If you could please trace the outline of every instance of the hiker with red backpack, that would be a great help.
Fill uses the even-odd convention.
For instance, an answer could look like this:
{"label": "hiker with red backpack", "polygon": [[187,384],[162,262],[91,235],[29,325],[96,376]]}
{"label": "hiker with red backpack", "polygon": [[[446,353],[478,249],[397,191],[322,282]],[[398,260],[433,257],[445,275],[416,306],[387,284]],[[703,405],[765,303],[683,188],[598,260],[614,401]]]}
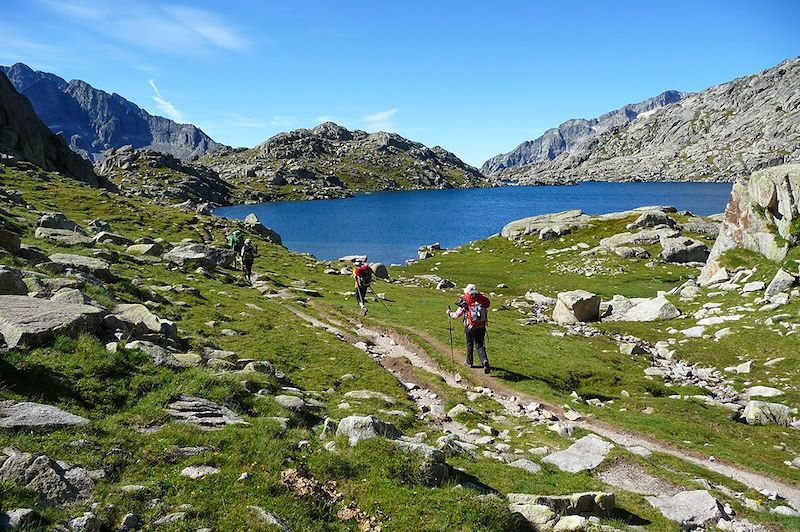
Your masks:
{"label": "hiker with red backpack", "polygon": [[464,316],[464,328],[466,339],[466,360],[465,365],[471,368],[477,366],[473,366],[473,354],[474,346],[477,346],[478,355],[485,373],[489,374],[490,368],[485,346],[486,325],[488,320],[487,312],[490,305],[490,300],[478,291],[474,284],[468,284],[464,290],[464,295],[456,302],[457,308],[454,312],[449,307],[445,310],[449,318],[454,319]]}
{"label": "hiker with red backpack", "polygon": [[354,269],[353,270],[353,275],[355,283],[355,294],[363,315],[366,315],[368,311],[365,298],[368,290],[369,290],[374,272],[370,266],[366,262],[367,258],[365,255],[362,259],[356,260]]}

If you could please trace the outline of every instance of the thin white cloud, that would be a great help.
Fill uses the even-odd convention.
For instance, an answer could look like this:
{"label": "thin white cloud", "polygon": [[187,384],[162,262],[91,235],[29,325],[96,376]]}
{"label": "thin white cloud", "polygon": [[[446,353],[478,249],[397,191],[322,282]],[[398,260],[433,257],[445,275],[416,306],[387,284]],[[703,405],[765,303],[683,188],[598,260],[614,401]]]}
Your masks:
{"label": "thin white cloud", "polygon": [[368,123],[385,122],[389,121],[400,111],[397,109],[390,109],[388,110],[379,112],[365,116],[363,120]]}
{"label": "thin white cloud", "polygon": [[394,119],[395,115],[399,112],[399,109],[394,108],[364,116],[362,120],[366,125],[367,128],[374,131],[376,130],[380,131],[393,132],[397,130],[397,125]]}
{"label": "thin white cloud", "polygon": [[186,121],[184,115],[170,102],[163,98],[156,84],[154,79],[150,79],[149,83],[155,94],[153,98],[159,110],[169,118],[178,123],[185,123]]}
{"label": "thin white cloud", "polygon": [[296,117],[288,115],[277,115],[272,117],[270,124],[273,126],[284,127],[296,125],[298,121]]}
{"label": "thin white cloud", "polygon": [[97,0],[42,0],[44,5],[64,16],[82,23],[87,30],[138,48],[177,55],[199,55],[214,49],[239,52],[249,49],[250,43],[246,37],[211,11],[196,8],[177,6],[164,6],[149,2],[136,2],[110,10]]}
{"label": "thin white cloud", "polygon": [[249,117],[236,113],[231,114],[231,120],[230,125],[235,127],[256,128],[261,128],[265,127],[265,123],[260,120],[255,118]]}

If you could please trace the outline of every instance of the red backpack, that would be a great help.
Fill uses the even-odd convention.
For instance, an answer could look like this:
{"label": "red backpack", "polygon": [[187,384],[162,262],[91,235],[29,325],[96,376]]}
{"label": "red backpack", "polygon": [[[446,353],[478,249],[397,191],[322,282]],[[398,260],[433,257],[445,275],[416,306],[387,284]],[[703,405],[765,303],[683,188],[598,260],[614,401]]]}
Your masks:
{"label": "red backpack", "polygon": [[475,328],[480,328],[485,327],[488,319],[487,310],[489,306],[489,300],[481,294],[477,294],[475,297],[471,297],[469,294],[465,294],[465,299],[467,306],[466,312],[467,320],[470,329]]}
{"label": "red backpack", "polygon": [[371,284],[372,280],[372,275],[373,271],[370,266],[365,264],[355,268],[354,272],[359,285],[367,287]]}

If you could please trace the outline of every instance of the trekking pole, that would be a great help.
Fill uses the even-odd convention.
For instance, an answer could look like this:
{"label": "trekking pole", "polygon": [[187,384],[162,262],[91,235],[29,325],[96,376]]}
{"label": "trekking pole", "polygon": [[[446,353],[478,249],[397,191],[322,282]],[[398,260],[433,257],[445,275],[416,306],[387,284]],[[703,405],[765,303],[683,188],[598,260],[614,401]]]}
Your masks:
{"label": "trekking pole", "polygon": [[377,293],[374,290],[370,284],[368,288],[373,292],[373,293],[378,301],[381,302],[381,303],[387,311],[388,313],[389,309],[388,306],[384,303],[382,299],[378,297]]}
{"label": "trekking pole", "polygon": [[452,316],[450,316],[451,308],[448,304],[449,329],[450,336],[451,354],[451,363],[454,364],[454,350],[453,343],[452,322]]}

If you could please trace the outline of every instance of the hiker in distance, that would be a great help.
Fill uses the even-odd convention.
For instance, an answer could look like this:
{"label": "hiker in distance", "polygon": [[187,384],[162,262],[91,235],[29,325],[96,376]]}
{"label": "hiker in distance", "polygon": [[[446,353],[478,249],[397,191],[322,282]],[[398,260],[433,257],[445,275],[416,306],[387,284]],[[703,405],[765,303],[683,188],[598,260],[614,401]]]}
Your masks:
{"label": "hiker in distance", "polygon": [[490,305],[490,300],[478,291],[474,284],[468,284],[464,290],[464,294],[456,303],[457,308],[454,312],[446,308],[446,313],[450,319],[456,319],[463,316],[464,328],[466,340],[466,360],[465,365],[471,368],[477,366],[473,366],[473,349],[477,346],[478,355],[485,373],[490,373],[490,367],[485,347],[485,339],[488,316],[487,311]]}
{"label": "hiker in distance", "polygon": [[362,312],[362,315],[366,315],[368,311],[366,304],[366,295],[371,283],[374,272],[370,266],[366,262],[367,258],[365,255],[363,258],[355,261],[355,266],[353,270],[353,275],[355,283],[355,295]]}
{"label": "hiker in distance", "polygon": [[250,239],[245,239],[240,250],[239,257],[247,283],[252,285],[252,267],[256,253],[256,249]]}

